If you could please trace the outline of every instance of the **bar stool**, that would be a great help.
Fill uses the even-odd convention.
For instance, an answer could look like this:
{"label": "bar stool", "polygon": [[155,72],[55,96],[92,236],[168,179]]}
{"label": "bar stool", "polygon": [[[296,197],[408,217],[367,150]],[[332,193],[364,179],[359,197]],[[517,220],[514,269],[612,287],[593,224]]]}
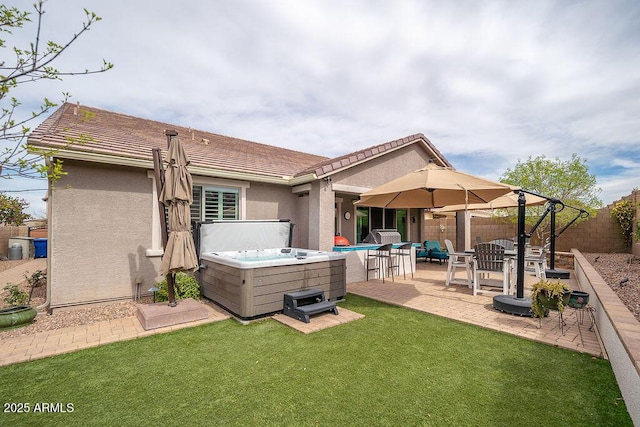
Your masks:
{"label": "bar stool", "polygon": [[376,271],[378,275],[382,278],[382,282],[384,283],[386,273],[391,272],[392,281],[394,282],[393,269],[397,267],[393,262],[392,253],[392,244],[386,244],[373,249],[368,249],[365,258],[366,279],[369,280],[369,271]]}
{"label": "bar stool", "polygon": [[[393,250],[393,255],[399,257],[402,263],[402,269],[404,278],[406,281],[406,275],[405,258],[407,257],[409,258],[410,268],[411,266],[411,252],[412,244],[411,242],[407,242],[398,247],[394,252]],[[399,274],[400,266],[400,262],[399,260],[397,265],[398,271],[398,276]],[[413,268],[411,268],[411,274],[412,280],[414,277]]]}

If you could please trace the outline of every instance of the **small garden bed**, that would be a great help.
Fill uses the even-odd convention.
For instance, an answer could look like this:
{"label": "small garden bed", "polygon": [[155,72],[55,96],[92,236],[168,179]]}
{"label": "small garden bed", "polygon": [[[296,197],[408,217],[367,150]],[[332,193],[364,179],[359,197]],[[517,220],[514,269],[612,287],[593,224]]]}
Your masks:
{"label": "small garden bed", "polygon": [[635,257],[631,254],[621,253],[605,254],[607,253],[589,253],[584,255],[587,260],[602,277],[609,286],[630,311],[639,322],[640,320],[640,258]]}

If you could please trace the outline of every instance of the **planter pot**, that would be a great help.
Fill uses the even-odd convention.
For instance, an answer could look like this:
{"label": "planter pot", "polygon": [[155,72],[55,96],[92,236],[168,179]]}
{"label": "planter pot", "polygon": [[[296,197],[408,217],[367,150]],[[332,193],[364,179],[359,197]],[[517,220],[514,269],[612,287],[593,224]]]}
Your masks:
{"label": "planter pot", "polygon": [[577,309],[581,309],[585,307],[589,301],[589,293],[580,291],[572,291],[568,302],[568,306]]}
{"label": "planter pot", "polygon": [[[554,297],[550,298],[547,295],[544,291],[538,295],[538,300],[542,306],[548,309],[553,310],[558,310],[558,297]],[[568,304],[572,291],[569,290],[564,292],[562,297],[563,305],[566,307]]]}
{"label": "planter pot", "polygon": [[18,327],[25,326],[30,323],[35,317],[37,313],[33,307],[24,305],[22,306],[16,306],[3,309],[0,310],[0,330],[17,328]]}

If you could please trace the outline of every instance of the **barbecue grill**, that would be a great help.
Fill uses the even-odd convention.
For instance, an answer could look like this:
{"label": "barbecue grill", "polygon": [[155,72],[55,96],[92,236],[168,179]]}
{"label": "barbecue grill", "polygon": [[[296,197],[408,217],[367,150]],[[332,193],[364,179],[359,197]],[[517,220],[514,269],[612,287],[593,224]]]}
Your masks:
{"label": "barbecue grill", "polygon": [[366,243],[380,244],[397,243],[401,243],[401,236],[399,232],[395,229],[374,229],[366,236],[363,242]]}

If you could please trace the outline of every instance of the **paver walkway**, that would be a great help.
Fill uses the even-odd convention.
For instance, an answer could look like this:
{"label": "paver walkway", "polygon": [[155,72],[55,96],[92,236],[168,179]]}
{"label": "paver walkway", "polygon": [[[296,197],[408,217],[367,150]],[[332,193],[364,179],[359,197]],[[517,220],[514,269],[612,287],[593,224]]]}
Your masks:
{"label": "paver walkway", "polygon": [[230,318],[229,314],[216,307],[205,304],[209,313],[208,318],[197,321],[145,331],[135,316],[100,322],[88,325],[57,329],[13,338],[3,339],[0,346],[0,366],[47,357],[102,345],[114,342],[138,338],[218,321]]}
{"label": "paver walkway", "polygon": [[[606,356],[596,332],[589,330],[591,323],[588,313],[584,312],[584,321],[581,326],[578,321],[578,310],[567,308],[562,316],[566,324],[563,336],[559,322],[559,312],[551,311],[548,317],[543,318],[539,329],[539,319],[507,314],[494,309],[492,303],[492,295],[472,295],[472,290],[465,285],[457,285],[445,286],[446,264],[437,264],[425,265],[420,263],[414,279],[400,279],[396,277],[395,282],[376,280],[347,284],[347,292],[385,302],[445,317],[561,347],[602,357]],[[537,280],[535,276],[525,275],[525,297],[531,292],[526,288]],[[570,279],[564,280],[572,290],[580,290],[572,271]]]}
{"label": "paver walkway", "polygon": [[[420,263],[414,279],[402,279],[396,278],[395,282],[374,280],[348,284],[347,292],[465,322],[573,350],[600,356],[606,356],[594,331],[589,331],[590,321],[586,314],[583,326],[578,323],[576,313],[571,309],[565,310],[565,335],[561,333],[558,323],[558,314],[554,312],[542,321],[542,327],[538,329],[538,319],[515,316],[493,310],[491,297],[484,295],[472,296],[470,288],[460,285],[444,286],[446,265]],[[0,343],[0,366],[42,358],[123,340],[128,340],[230,318],[229,314],[213,304],[205,304],[209,313],[208,319],[145,331],[136,317],[129,317],[87,325],[53,330],[14,338],[3,339]],[[342,311],[339,317],[329,314],[313,317],[311,323],[307,324],[276,316],[277,320],[289,324],[306,333],[359,318],[359,314],[338,308]],[[31,272],[44,268],[47,260],[40,259],[20,265],[18,268],[0,273],[0,284],[9,278],[17,281],[27,269]],[[568,282],[573,289],[577,289],[577,283],[572,278]]]}
{"label": "paver walkway", "polygon": [[[123,340],[127,340],[223,320],[231,317],[227,312],[212,304],[205,304],[209,316],[203,320],[145,331],[135,316],[99,322],[88,325],[56,329],[18,337],[2,339],[0,343],[0,366],[42,358]],[[0,283],[3,287],[7,283],[18,283],[24,280],[24,274],[27,270],[31,273],[46,268],[46,259],[41,258],[29,261],[9,270],[0,273]]]}
{"label": "paver walkway", "polygon": [[25,279],[24,275],[26,272],[33,273],[37,271],[46,269],[47,265],[47,258],[38,258],[36,259],[32,259],[16,267],[0,272],[0,286],[4,287],[7,283],[18,284],[24,281]]}

